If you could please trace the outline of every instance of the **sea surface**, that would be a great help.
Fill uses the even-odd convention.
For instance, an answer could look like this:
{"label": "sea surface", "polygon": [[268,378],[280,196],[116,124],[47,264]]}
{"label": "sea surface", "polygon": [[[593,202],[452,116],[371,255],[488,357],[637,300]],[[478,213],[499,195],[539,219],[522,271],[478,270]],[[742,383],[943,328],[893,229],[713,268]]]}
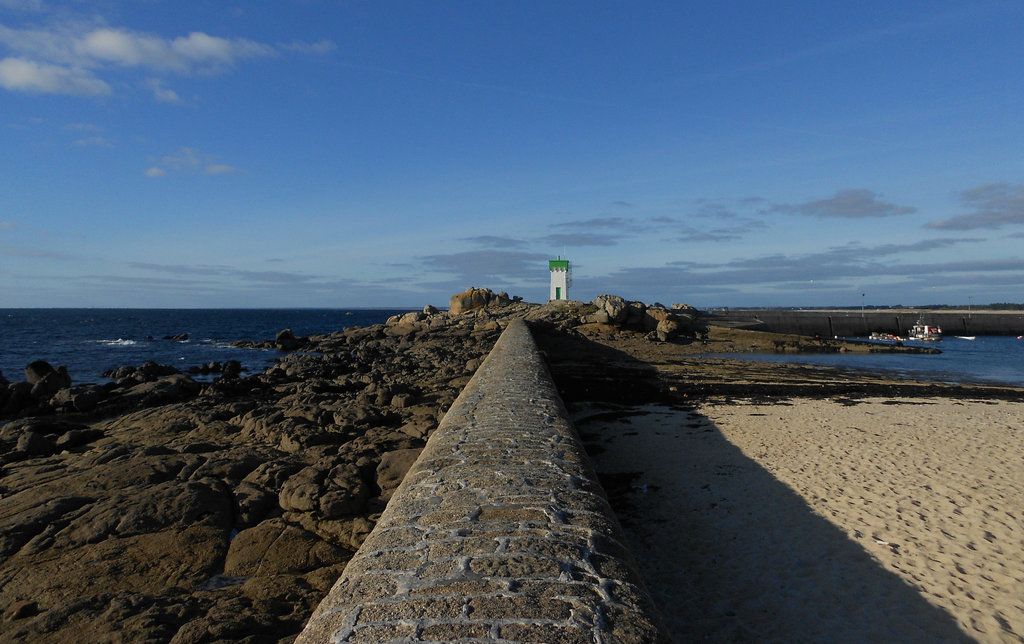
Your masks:
{"label": "sea surface", "polygon": [[[67,365],[73,384],[108,382],[101,373],[125,365],[137,366],[148,360],[174,365],[182,371],[214,361],[239,360],[248,374],[261,372],[280,354],[273,350],[243,349],[230,346],[232,341],[273,339],[279,330],[290,328],[296,336],[328,333],[352,326],[366,326],[384,322],[388,317],[411,309],[0,309],[0,373],[10,381],[24,380],[23,368],[34,360],[44,360],[55,366]],[[973,341],[950,336],[938,343],[918,343],[940,349],[942,354],[708,354],[712,357],[811,364],[886,372],[899,376],[955,383],[994,383],[1024,386],[1024,340],[1003,336],[979,336]],[[188,333],[188,340],[163,339]]]}
{"label": "sea surface", "polygon": [[[791,353],[769,354],[740,353],[732,354],[714,354],[714,356],[748,360],[810,364],[889,373],[896,376],[940,382],[957,383],[1001,384],[1024,386],[1024,340],[1011,336],[977,336],[974,341],[949,336],[938,342],[919,342],[905,341],[905,345],[933,347],[941,350],[941,354],[801,354]],[[866,338],[848,338],[866,341]]]}
{"label": "sea surface", "polygon": [[[366,326],[383,322],[392,315],[410,311],[395,309],[0,309],[0,372],[9,381],[24,380],[24,366],[36,360],[45,360],[54,366],[66,365],[73,384],[108,382],[101,373],[125,365],[137,366],[148,360],[172,365],[182,370],[216,361],[239,360],[248,374],[262,372],[278,354],[275,350],[239,349],[230,345],[232,341],[273,339],[280,330],[290,328],[296,336],[328,333],[353,326]],[[164,337],[188,334],[188,340],[169,340]]]}

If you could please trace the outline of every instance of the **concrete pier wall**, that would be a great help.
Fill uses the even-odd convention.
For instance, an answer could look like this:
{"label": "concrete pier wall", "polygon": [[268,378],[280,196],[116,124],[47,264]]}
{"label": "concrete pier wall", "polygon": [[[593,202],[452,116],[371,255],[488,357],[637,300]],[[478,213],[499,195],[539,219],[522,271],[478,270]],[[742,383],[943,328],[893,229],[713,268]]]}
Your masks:
{"label": "concrete pier wall", "polygon": [[855,337],[866,336],[875,331],[904,335],[921,317],[926,324],[940,326],[946,335],[1024,335],[1024,312],[990,312],[948,311],[877,310],[866,311],[852,310],[803,310],[749,309],[715,313],[710,321],[763,322],[763,329],[775,332],[808,335]]}
{"label": "concrete pier wall", "polygon": [[668,641],[621,536],[621,530],[599,484],[525,322],[518,320],[511,323],[429,440],[375,527],[296,642],[556,642],[579,643]]}

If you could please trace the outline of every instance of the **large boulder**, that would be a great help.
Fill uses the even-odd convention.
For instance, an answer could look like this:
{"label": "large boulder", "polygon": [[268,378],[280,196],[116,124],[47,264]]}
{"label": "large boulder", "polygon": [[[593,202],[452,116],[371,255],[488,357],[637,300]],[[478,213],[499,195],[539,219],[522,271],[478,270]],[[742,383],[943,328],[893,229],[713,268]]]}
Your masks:
{"label": "large boulder", "polygon": [[60,410],[68,412],[72,411],[87,412],[92,411],[106,395],[106,391],[102,386],[91,384],[63,388],[54,395],[50,402],[52,406]]}
{"label": "large boulder", "polygon": [[32,385],[31,396],[37,400],[47,400],[61,389],[71,386],[71,380],[64,365],[55,369],[47,362],[40,360],[31,363],[25,367],[24,371],[27,382]]}
{"label": "large boulder", "polygon": [[291,329],[283,329],[276,334],[275,341],[275,345],[278,350],[287,351],[292,351],[298,349],[301,345],[300,341],[295,337]]}
{"label": "large boulder", "polygon": [[471,286],[467,291],[451,296],[449,303],[449,311],[456,314],[477,309],[500,307],[509,305],[512,301],[505,292],[496,294],[489,289],[478,289]]}
{"label": "large boulder", "polygon": [[271,519],[238,533],[232,541],[225,560],[224,571],[227,576],[268,576],[292,573],[301,573],[348,560],[352,556],[349,551],[324,541],[316,535],[301,528],[288,524],[280,519]]}
{"label": "large boulder", "polygon": [[422,452],[422,448],[411,448],[391,451],[382,454],[380,463],[376,470],[377,484],[381,491],[381,499],[389,500],[398,487],[408,471]]}
{"label": "large boulder", "polygon": [[29,384],[34,385],[40,382],[48,376],[56,371],[47,361],[39,360],[31,363],[24,368],[25,379]]}
{"label": "large boulder", "polygon": [[594,315],[594,321],[600,324],[604,324],[621,325],[626,321],[629,311],[628,303],[620,296],[605,294],[601,294],[591,303],[598,308]]}

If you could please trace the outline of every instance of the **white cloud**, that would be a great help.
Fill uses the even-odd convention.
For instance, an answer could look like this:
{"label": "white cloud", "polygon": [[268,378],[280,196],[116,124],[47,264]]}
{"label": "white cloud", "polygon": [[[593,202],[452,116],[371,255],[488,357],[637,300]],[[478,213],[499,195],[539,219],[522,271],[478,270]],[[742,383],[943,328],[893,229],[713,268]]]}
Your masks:
{"label": "white cloud", "polygon": [[[10,56],[0,62],[0,86],[9,90],[42,93],[59,93],[93,96],[111,93],[110,85],[100,78],[115,68],[140,68],[151,72],[187,75],[224,73],[245,60],[274,57],[283,52],[326,54],[335,48],[335,44],[327,40],[314,43],[296,42],[275,46],[243,38],[224,38],[197,31],[171,38],[155,34],[97,25],[94,20],[55,22],[47,27],[15,29],[0,24],[0,45],[10,51]],[[171,103],[179,100],[177,93],[149,80],[147,86],[158,100]]]}
{"label": "white cloud", "polygon": [[114,147],[112,143],[104,137],[98,136],[93,136],[76,140],[74,145],[82,146],[105,147],[109,148]]}
{"label": "white cloud", "polygon": [[173,90],[164,87],[163,83],[160,79],[152,78],[146,82],[146,86],[152,91],[155,99],[161,102],[173,103],[177,103],[181,100],[178,94]]}
{"label": "white cloud", "polygon": [[105,95],[111,92],[110,87],[107,83],[97,78],[89,70],[73,67],[65,67],[19,58],[6,58],[0,61],[0,87],[10,90],[33,93],[64,94],[91,96]]}
{"label": "white cloud", "polygon": [[204,173],[210,175],[219,175],[237,173],[243,171],[239,168],[231,165],[220,163],[213,157],[204,153],[200,149],[189,147],[181,147],[176,154],[167,155],[159,159],[153,159],[157,163],[147,171],[146,175],[152,177],[164,176],[171,172],[186,174]]}
{"label": "white cloud", "polygon": [[208,35],[202,32],[193,32],[186,36],[169,40],[154,35],[109,28],[91,30],[76,40],[73,47],[77,54],[97,61],[132,67],[137,66],[163,71],[185,73],[222,71],[240,60],[277,55],[273,47],[245,39],[227,39]]}

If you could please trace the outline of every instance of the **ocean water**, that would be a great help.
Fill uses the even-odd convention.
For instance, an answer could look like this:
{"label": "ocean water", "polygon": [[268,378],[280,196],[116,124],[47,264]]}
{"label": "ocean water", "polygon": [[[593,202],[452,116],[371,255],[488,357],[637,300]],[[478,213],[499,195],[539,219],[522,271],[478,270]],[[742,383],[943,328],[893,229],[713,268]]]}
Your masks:
{"label": "ocean water", "polygon": [[[979,336],[973,341],[950,336],[938,342],[918,343],[907,341],[906,345],[925,346],[939,349],[942,353],[933,355],[925,354],[762,354],[743,353],[714,355],[738,359],[820,365],[889,373],[897,376],[941,382],[957,383],[1004,384],[1024,387],[1024,341],[1011,336]],[[860,340],[866,338],[850,338]]]}
{"label": "ocean water", "polygon": [[[102,372],[124,365],[138,365],[148,360],[174,365],[183,371],[213,361],[239,360],[248,373],[262,372],[278,354],[275,350],[242,349],[230,346],[231,341],[272,339],[283,328],[291,328],[296,336],[328,333],[348,327],[376,324],[407,309],[0,309],[0,371],[9,381],[24,380],[23,367],[35,360],[45,360],[55,366],[65,364],[74,384],[107,382]],[[1024,340],[1002,336],[979,336],[974,342],[953,337],[925,345],[941,349],[940,355],[892,354],[708,354],[714,356],[751,360],[802,363],[886,372],[894,375],[946,382],[977,382],[1024,386]],[[167,340],[163,337],[188,333],[188,341]]]}
{"label": "ocean water", "polygon": [[[54,366],[66,364],[73,384],[106,382],[102,372],[124,365],[138,365],[148,360],[173,365],[181,370],[215,361],[238,360],[249,373],[260,372],[278,355],[274,350],[242,349],[230,346],[231,341],[273,339],[280,330],[290,328],[296,336],[328,333],[352,326],[366,326],[383,322],[392,315],[409,311],[392,309],[0,309],[0,371],[8,381],[24,380],[24,366],[36,360],[45,360]],[[167,340],[164,336],[188,334],[187,341]]]}

